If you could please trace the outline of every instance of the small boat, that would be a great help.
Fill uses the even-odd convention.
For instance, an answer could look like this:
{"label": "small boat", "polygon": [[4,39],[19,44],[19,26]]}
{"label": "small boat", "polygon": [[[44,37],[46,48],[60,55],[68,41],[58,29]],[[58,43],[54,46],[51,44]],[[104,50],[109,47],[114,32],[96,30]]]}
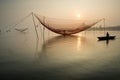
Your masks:
{"label": "small boat", "polygon": [[[110,40],[114,40],[116,36],[110,36],[108,32],[107,31],[106,36],[97,37],[99,41],[103,41],[104,40],[109,41]],[[105,32],[105,19],[103,20],[104,22],[104,34]]]}
{"label": "small boat", "polygon": [[114,40],[116,36],[103,36],[101,37],[96,37],[100,40]]}

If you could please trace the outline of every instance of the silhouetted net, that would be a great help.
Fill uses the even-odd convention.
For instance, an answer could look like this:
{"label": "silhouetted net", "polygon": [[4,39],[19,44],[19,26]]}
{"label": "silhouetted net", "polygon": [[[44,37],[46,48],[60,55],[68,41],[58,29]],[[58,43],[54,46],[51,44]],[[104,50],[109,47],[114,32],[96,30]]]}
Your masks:
{"label": "silhouetted net", "polygon": [[50,18],[43,16],[39,16],[41,15],[34,14],[34,15],[39,21],[43,26],[52,31],[59,34],[66,35],[74,34],[85,30],[93,26],[99,22],[100,21],[101,21],[101,19],[99,20],[76,20],[62,19]]}

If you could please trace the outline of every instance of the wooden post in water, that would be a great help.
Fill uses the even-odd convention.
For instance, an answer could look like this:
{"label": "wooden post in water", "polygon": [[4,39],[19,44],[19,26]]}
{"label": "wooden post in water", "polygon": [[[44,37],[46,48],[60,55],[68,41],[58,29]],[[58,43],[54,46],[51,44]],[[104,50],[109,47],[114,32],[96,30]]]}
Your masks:
{"label": "wooden post in water", "polygon": [[104,36],[105,34],[105,25],[106,27],[105,22],[105,18],[103,18],[104,28]]}
{"label": "wooden post in water", "polygon": [[39,38],[36,26],[34,16],[32,11],[32,13],[33,21],[36,33],[37,38],[39,41]]}

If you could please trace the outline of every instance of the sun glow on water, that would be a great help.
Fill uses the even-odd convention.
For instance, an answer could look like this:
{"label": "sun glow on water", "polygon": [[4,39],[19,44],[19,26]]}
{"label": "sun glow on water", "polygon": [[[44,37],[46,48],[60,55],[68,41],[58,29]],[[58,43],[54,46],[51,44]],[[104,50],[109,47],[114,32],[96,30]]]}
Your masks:
{"label": "sun glow on water", "polygon": [[79,51],[81,47],[81,39],[80,35],[77,39],[77,50]]}

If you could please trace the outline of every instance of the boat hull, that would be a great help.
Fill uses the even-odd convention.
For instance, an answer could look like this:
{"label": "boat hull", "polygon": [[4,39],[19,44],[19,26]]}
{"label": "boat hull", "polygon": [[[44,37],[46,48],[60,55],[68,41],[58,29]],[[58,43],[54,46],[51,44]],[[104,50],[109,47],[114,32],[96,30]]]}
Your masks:
{"label": "boat hull", "polygon": [[99,41],[100,40],[114,40],[116,36],[110,36],[108,37],[105,36],[101,37],[97,37]]}

